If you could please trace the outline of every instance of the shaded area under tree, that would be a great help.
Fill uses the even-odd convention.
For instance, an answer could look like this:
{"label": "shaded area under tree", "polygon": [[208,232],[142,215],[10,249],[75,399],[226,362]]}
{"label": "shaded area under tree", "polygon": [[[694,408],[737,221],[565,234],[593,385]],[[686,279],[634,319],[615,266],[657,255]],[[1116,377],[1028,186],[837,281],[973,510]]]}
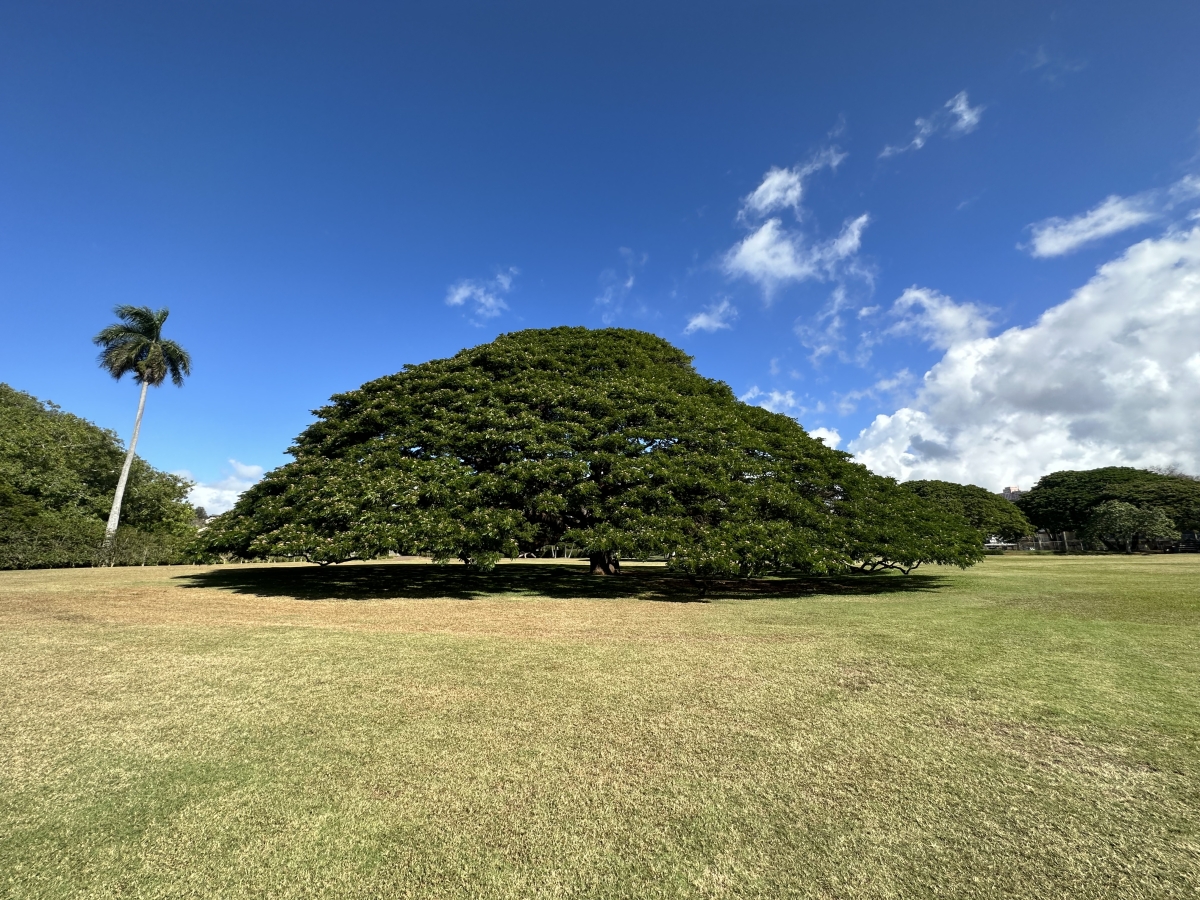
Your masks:
{"label": "shaded area under tree", "polygon": [[936,574],[916,573],[908,577],[892,574],[840,576],[789,576],[711,581],[706,588],[692,579],[652,566],[626,566],[618,578],[592,578],[586,566],[566,564],[527,564],[501,565],[483,574],[457,564],[357,563],[336,567],[254,565],[219,567],[198,573],[177,576],[176,580],[185,587],[216,589],[260,597],[290,597],[309,601],[449,598],[466,600],[497,595],[541,596],[554,599],[639,599],[674,602],[721,599],[763,599],[831,595],[862,595],[937,591],[947,579]]}

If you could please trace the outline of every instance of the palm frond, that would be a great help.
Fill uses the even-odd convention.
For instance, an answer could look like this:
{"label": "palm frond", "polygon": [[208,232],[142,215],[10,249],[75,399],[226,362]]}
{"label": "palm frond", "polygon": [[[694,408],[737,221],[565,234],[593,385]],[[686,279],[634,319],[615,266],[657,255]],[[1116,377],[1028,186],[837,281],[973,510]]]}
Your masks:
{"label": "palm frond", "polygon": [[175,341],[163,341],[161,337],[162,326],[170,313],[166,307],[153,312],[149,307],[121,305],[114,308],[114,313],[120,321],[106,327],[93,338],[93,342],[102,348],[98,358],[99,365],[118,380],[126,374],[132,374],[137,382],[159,386],[169,374],[174,384],[182,386],[184,376],[190,375],[190,356]]}
{"label": "palm frond", "polygon": [[169,314],[169,309],[165,308],[153,312],[149,307],[137,307],[130,305],[120,305],[114,308],[114,313],[123,322],[128,329],[140,333],[153,340],[159,339],[162,326]]}
{"label": "palm frond", "polygon": [[166,366],[170,374],[172,382],[177,386],[182,386],[184,377],[191,375],[191,363],[190,354],[173,340],[162,341],[160,345]]}

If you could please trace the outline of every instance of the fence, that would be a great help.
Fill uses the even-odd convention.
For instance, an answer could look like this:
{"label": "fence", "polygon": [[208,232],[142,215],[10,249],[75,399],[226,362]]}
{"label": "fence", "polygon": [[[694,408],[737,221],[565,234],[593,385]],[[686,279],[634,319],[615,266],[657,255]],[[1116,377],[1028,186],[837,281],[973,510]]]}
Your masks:
{"label": "fence", "polygon": [[1012,550],[1062,552],[1084,552],[1087,548],[1083,541],[1076,539],[1055,540],[1040,534],[1027,538],[1023,538],[1016,542],[990,542],[985,545],[986,550]]}
{"label": "fence", "polygon": [[[1072,536],[1061,539],[1052,539],[1048,533],[1043,532],[1036,535],[1020,539],[1016,542],[1007,542],[991,541],[985,544],[985,549],[1060,552],[1084,552],[1090,550],[1104,550],[1108,548],[1101,544],[1088,545],[1083,541]],[[1139,541],[1136,549],[1140,551],[1163,552],[1200,552],[1200,543],[1191,532],[1184,534],[1182,540],[1144,539]]]}

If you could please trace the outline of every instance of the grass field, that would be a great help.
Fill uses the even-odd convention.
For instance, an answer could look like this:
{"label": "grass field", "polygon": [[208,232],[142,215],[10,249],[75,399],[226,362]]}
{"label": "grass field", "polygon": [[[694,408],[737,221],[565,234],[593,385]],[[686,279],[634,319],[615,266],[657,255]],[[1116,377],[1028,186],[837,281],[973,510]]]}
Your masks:
{"label": "grass field", "polygon": [[1008,557],[990,558],[969,572],[936,569],[902,577],[767,582],[693,603],[694,592],[648,567],[615,579],[591,579],[573,566],[505,565],[487,577],[426,565],[271,566],[0,572],[0,897],[839,897],[1195,898],[1200,880],[1200,557]]}

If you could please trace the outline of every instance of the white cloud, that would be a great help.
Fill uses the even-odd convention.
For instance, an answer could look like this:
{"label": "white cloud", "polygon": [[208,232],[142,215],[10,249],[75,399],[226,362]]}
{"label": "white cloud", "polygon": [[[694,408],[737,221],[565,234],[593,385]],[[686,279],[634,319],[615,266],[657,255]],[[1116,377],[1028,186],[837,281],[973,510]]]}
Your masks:
{"label": "white cloud", "polygon": [[1046,312],[1031,326],[955,343],[926,375],[913,401],[891,415],[881,415],[848,446],[860,461],[877,471],[900,478],[936,478],[979,484],[994,490],[1013,484],[1029,486],[1047,472],[1112,465],[1177,465],[1192,473],[1200,470],[1200,360],[1195,349],[1200,327],[1200,227],[1140,242],[1106,265],[1068,300]]}
{"label": "white cloud", "polygon": [[804,234],[784,228],[780,219],[771,218],[727,252],[723,263],[725,272],[732,277],[745,277],[758,283],[769,299],[780,286],[790,282],[836,279],[844,272],[844,265],[857,254],[861,246],[862,234],[870,220],[868,213],[845,222],[841,231],[835,238],[810,245]]}
{"label": "white cloud", "polygon": [[777,210],[789,208],[799,212],[803,189],[803,177],[798,169],[782,169],[774,166],[767,172],[758,188],[743,200],[743,213],[747,214],[764,215]]}
{"label": "white cloud", "polygon": [[916,130],[907,144],[885,146],[879,156],[884,158],[923,148],[930,137],[941,131],[955,137],[970,133],[978,127],[985,107],[981,105],[974,107],[970,106],[967,91],[961,91],[943,105],[942,109],[936,111],[929,116],[917,118],[915,122]]}
{"label": "white cloud", "polygon": [[1032,234],[1031,244],[1026,247],[1033,257],[1044,258],[1066,255],[1087,244],[1161,218],[1176,208],[1200,197],[1200,177],[1188,175],[1166,188],[1149,190],[1127,197],[1112,194],[1091,210],[1071,218],[1051,217],[1028,226]]}
{"label": "white cloud", "polygon": [[[230,458],[226,476],[218,481],[198,484],[191,489],[188,499],[194,505],[204,508],[210,515],[224,512],[232,508],[240,495],[260,479],[264,473],[263,467],[256,465],[248,465]],[[180,472],[186,477],[192,477],[186,472]]]}
{"label": "white cloud", "polygon": [[986,336],[991,326],[990,309],[971,303],[957,303],[947,296],[933,290],[913,286],[905,291],[893,304],[891,314],[899,320],[888,329],[888,334],[915,334],[936,348],[946,349],[953,345]]}
{"label": "white cloud", "polygon": [[780,286],[811,280],[838,281],[851,274],[871,279],[869,272],[855,264],[855,258],[861,246],[862,234],[871,218],[866,214],[845,221],[839,235],[824,241],[817,241],[798,227],[785,225],[782,216],[770,214],[790,209],[797,223],[806,216],[802,203],[806,178],[823,169],[835,169],[847,155],[835,147],[829,147],[814,156],[806,163],[789,169],[771,168],[755,191],[743,198],[738,220],[751,232],[723,255],[722,266],[725,274],[733,278],[747,278],[759,284],[768,302]]}
{"label": "white cloud", "polygon": [[715,303],[709,306],[703,311],[695,314],[690,317],[684,330],[684,334],[691,334],[698,330],[705,331],[711,333],[721,329],[728,329],[732,327],[732,321],[737,317],[738,311],[726,298],[719,303]]}
{"label": "white cloud", "polygon": [[981,120],[984,106],[970,107],[966,91],[961,91],[945,104],[945,108],[948,109],[953,120],[949,127],[950,133],[961,134],[967,134],[974,130]]}
{"label": "white cloud", "polygon": [[1065,255],[1086,244],[1143,224],[1155,218],[1157,213],[1151,208],[1145,195],[1124,198],[1112,194],[1100,204],[1087,212],[1069,219],[1052,217],[1030,226],[1032,231],[1031,256],[1043,258]]}
{"label": "white cloud", "polygon": [[783,392],[777,390],[761,391],[756,384],[738,399],[744,402],[760,406],[772,412],[785,412],[789,414],[797,414],[804,411],[804,408],[791,390]]}
{"label": "white cloud", "polygon": [[802,216],[802,201],[804,182],[809,176],[824,168],[836,169],[847,155],[834,146],[817,153],[808,163],[791,168],[772,167],[764,176],[758,188],[744,199],[739,217],[745,219],[764,216],[785,209],[791,209],[798,219]]}
{"label": "white cloud", "polygon": [[836,449],[842,440],[838,430],[821,427],[808,431],[811,437],[823,440],[828,447]]}
{"label": "white cloud", "polygon": [[509,308],[501,297],[511,291],[514,277],[520,272],[516,267],[510,267],[489,280],[465,279],[454,284],[448,289],[445,301],[448,306],[459,307],[471,303],[475,317],[484,319],[496,317]]}

